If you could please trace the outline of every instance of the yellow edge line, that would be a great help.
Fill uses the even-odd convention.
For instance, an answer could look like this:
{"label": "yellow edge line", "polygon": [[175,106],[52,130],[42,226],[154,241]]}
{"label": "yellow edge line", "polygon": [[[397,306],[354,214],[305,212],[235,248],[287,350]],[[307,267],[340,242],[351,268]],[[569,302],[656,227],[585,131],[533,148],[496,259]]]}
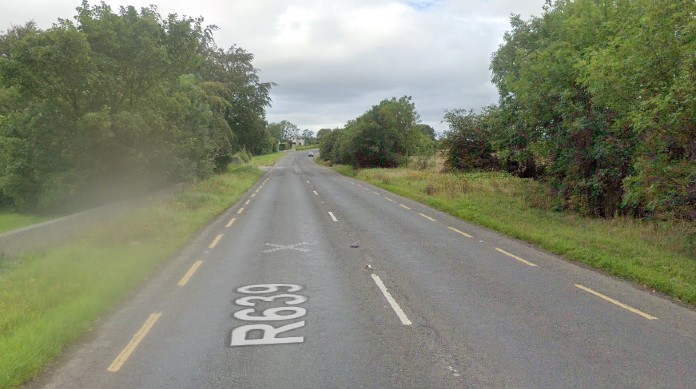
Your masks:
{"label": "yellow edge line", "polygon": [[200,266],[203,262],[204,261],[198,260],[191,267],[188,271],[181,279],[178,283],[178,286],[185,286],[189,280]]}
{"label": "yellow edge line", "polygon": [[107,369],[108,371],[115,372],[119,371],[122,366],[127,360],[150,330],[161,316],[161,312],[155,312],[157,313],[152,313],[140,329],[136,333],[128,344],[121,352]]}
{"label": "yellow edge line", "polygon": [[237,212],[237,214],[242,214],[240,213],[244,212],[244,207],[240,208]]}
{"label": "yellow edge line", "polygon": [[519,257],[515,255],[505,251],[501,249],[496,247],[495,249],[500,252],[521,262],[529,266],[533,267],[537,266],[537,265],[524,259]]}
{"label": "yellow edge line", "polygon": [[223,235],[224,234],[219,234],[213,241],[209,246],[209,249],[213,249],[218,243],[222,237]]}
{"label": "yellow edge line", "polygon": [[407,206],[403,204],[399,204],[401,207],[409,210],[412,209]]}
{"label": "yellow edge line", "polygon": [[236,220],[236,218],[233,218],[227,223],[226,228],[228,228],[232,226]]}
{"label": "yellow edge line", "polygon": [[447,227],[451,230],[457,233],[469,238],[473,238],[473,236],[457,229],[452,227]]}
{"label": "yellow edge line", "polygon": [[435,219],[429,216],[422,213],[420,213],[418,214],[425,218],[431,221],[436,221]]}
{"label": "yellow edge line", "polygon": [[650,315],[630,306],[624,304],[620,302],[602,294],[584,286],[579,284],[575,284],[576,287],[594,295],[598,297],[614,304],[620,307],[637,314],[649,320],[655,320],[659,318]]}

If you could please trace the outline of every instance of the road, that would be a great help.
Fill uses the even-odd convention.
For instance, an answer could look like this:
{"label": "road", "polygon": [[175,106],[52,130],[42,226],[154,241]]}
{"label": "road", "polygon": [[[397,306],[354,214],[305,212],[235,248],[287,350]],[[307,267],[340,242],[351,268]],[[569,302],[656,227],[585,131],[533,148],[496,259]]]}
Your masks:
{"label": "road", "polygon": [[27,387],[60,388],[696,388],[696,312],[624,282],[570,263],[542,251],[316,165],[305,153],[295,152],[282,159],[239,202],[218,219],[108,317],[101,319],[80,343],[69,348],[45,373]]}

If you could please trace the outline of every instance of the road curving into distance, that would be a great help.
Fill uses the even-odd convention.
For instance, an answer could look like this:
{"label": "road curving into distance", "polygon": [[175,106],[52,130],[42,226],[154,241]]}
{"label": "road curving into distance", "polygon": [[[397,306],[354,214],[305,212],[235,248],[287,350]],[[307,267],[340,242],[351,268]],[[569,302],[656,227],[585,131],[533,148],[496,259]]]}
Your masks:
{"label": "road curving into distance", "polygon": [[27,387],[58,388],[620,388],[693,388],[696,381],[696,312],[628,284],[570,263],[529,246],[316,165],[305,153],[289,153],[256,184],[240,201],[206,229],[115,312],[99,321],[81,343],[70,347],[48,371]]}

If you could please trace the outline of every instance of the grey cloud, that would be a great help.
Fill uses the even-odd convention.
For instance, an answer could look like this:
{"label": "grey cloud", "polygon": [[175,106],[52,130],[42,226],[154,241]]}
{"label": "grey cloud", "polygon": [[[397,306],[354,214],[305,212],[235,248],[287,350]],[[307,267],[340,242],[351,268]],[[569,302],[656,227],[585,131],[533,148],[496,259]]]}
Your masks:
{"label": "grey cloud", "polygon": [[[159,0],[157,9],[163,14],[175,12],[180,15],[203,16],[207,24],[215,24],[220,27],[215,36],[218,46],[226,48],[235,44],[254,54],[262,81],[274,81],[279,85],[272,90],[273,105],[268,112],[269,121],[289,120],[300,127],[315,130],[324,127],[336,127],[361,114],[385,98],[411,94],[423,121],[441,131],[446,128],[440,123],[445,109],[462,108],[479,108],[497,101],[496,89],[491,85],[488,67],[491,55],[501,42],[511,14],[521,14],[525,17],[541,13],[544,0],[362,0],[295,0],[291,2],[276,0],[231,0],[225,1],[199,0],[195,2],[180,0]],[[4,30],[12,24],[20,24],[34,18],[42,28],[47,28],[59,18],[73,18],[78,0],[26,0],[16,4],[0,3],[0,28]],[[106,0],[114,8],[124,4],[132,4],[138,7],[147,6],[152,0],[122,1]]]}

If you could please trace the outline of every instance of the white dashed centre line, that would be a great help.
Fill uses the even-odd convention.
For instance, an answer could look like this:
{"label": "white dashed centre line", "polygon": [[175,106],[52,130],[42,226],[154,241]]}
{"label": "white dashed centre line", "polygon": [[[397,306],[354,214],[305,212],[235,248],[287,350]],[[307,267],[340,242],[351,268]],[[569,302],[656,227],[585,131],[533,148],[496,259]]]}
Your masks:
{"label": "white dashed centre line", "polygon": [[403,325],[411,325],[412,323],[408,318],[397,302],[393,298],[380,278],[376,274],[372,274],[371,276],[389,303],[392,308],[395,312]]}
{"label": "white dashed centre line", "polygon": [[333,213],[329,211],[328,213],[334,222],[337,222],[338,220]]}
{"label": "white dashed centre line", "polygon": [[403,208],[404,208],[408,210],[410,210],[412,209],[407,206],[403,204],[398,204]]}
{"label": "white dashed centre line", "polygon": [[317,191],[313,191],[314,194],[318,196],[319,195]]}

